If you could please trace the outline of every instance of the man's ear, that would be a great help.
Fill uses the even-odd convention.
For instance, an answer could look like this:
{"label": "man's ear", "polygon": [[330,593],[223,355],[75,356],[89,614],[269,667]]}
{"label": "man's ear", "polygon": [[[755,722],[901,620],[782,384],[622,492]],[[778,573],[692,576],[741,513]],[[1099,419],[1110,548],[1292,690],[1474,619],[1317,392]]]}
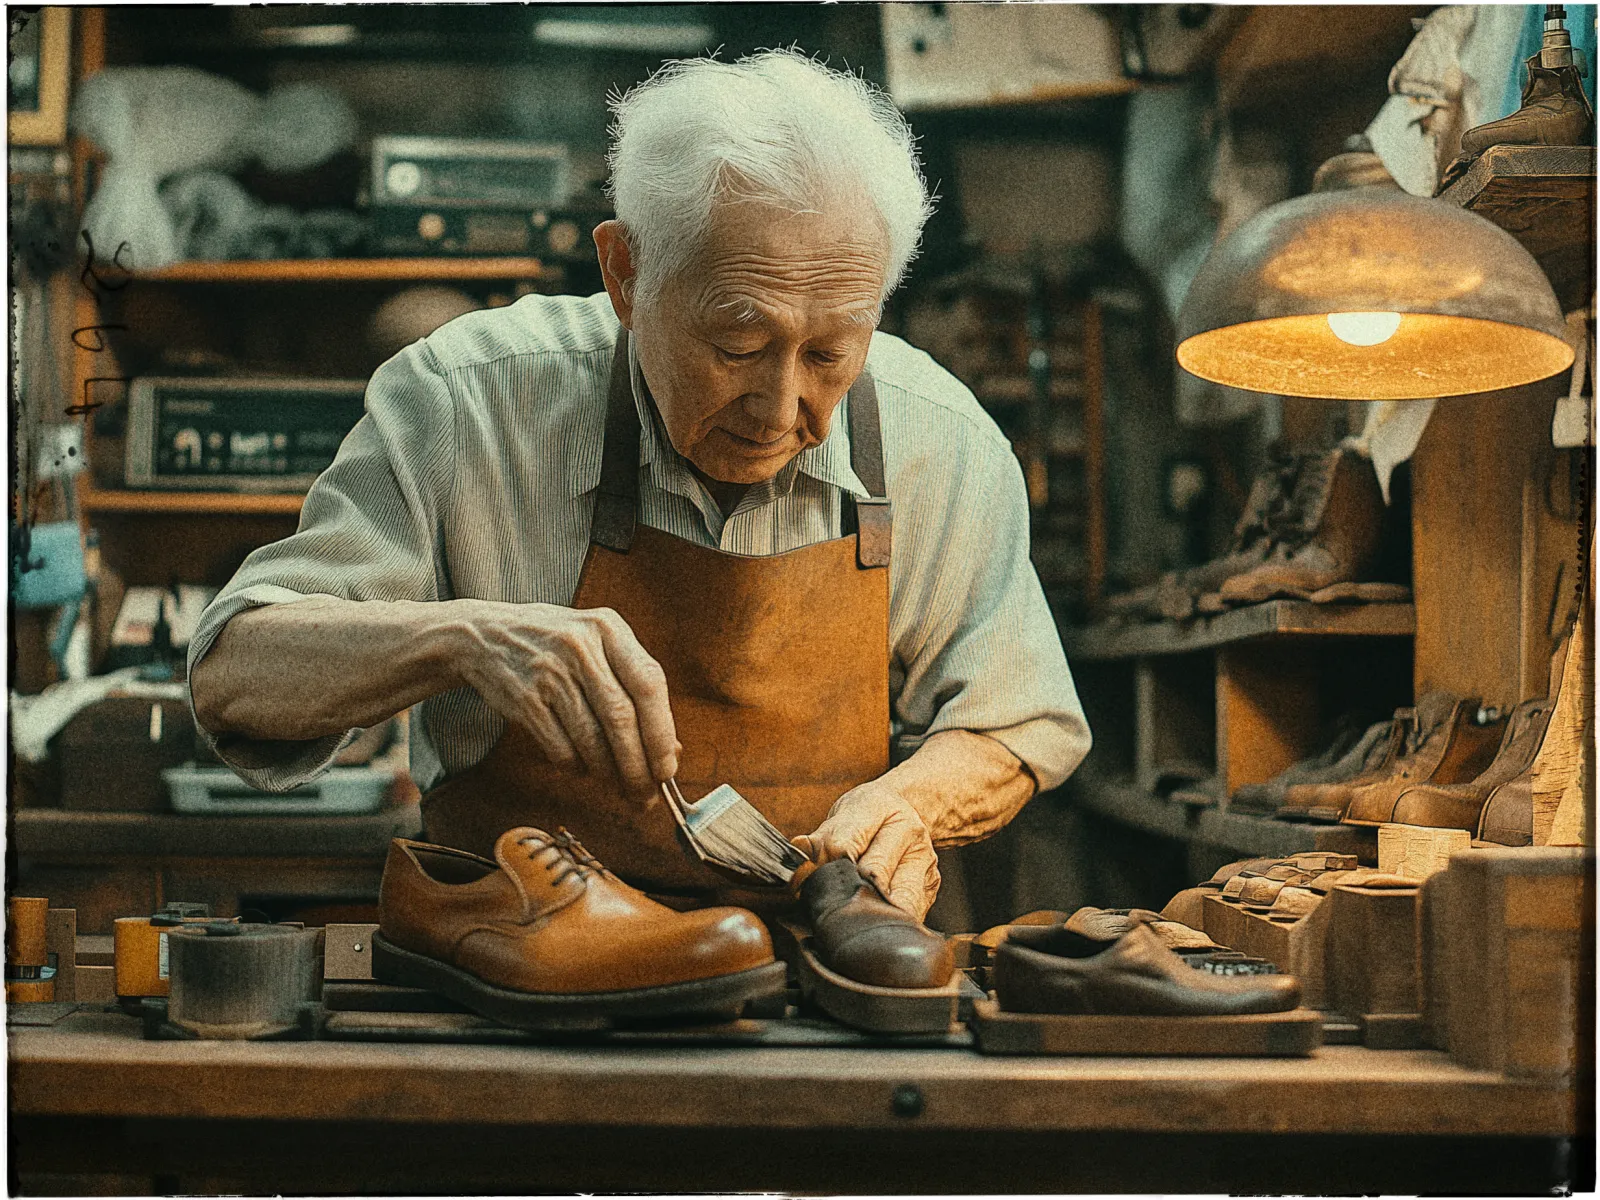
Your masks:
{"label": "man's ear", "polygon": [[631,330],[636,286],[636,273],[631,250],[624,227],[617,220],[608,220],[595,227],[593,234],[604,283],[621,326]]}

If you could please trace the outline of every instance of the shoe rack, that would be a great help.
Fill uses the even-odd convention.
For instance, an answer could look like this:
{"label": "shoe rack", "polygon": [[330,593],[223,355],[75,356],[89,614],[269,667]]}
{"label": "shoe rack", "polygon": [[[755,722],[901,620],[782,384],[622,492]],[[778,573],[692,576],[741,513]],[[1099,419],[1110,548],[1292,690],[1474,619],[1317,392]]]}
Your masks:
{"label": "shoe rack", "polygon": [[1063,630],[1063,639],[1096,740],[1096,753],[1077,790],[1083,804],[1149,832],[1248,854],[1329,850],[1376,853],[1368,832],[1345,827],[1295,825],[1228,810],[1228,798],[1240,785],[1268,780],[1290,765],[1323,749],[1328,722],[1345,712],[1372,713],[1375,721],[1409,700],[1415,612],[1410,604],[1325,605],[1278,599],[1190,622]]}

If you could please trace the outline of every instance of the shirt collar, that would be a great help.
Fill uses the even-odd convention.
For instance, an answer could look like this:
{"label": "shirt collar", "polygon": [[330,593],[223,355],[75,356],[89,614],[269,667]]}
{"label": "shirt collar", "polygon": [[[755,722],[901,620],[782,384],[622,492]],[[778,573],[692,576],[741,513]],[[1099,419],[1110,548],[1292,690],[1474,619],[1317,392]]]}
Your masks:
{"label": "shirt collar", "polygon": [[[769,482],[752,488],[751,500],[761,496],[764,502],[790,493],[797,472],[865,499],[869,493],[852,469],[848,425],[848,396],[837,407],[827,437],[820,444],[797,455]],[[629,365],[633,395],[640,428],[640,466],[650,468],[652,480],[660,489],[690,497],[701,487],[690,471],[687,463],[672,445],[649,398],[633,341],[629,343]],[[585,455],[572,475],[573,497],[582,495],[598,486],[600,464],[598,455]]]}

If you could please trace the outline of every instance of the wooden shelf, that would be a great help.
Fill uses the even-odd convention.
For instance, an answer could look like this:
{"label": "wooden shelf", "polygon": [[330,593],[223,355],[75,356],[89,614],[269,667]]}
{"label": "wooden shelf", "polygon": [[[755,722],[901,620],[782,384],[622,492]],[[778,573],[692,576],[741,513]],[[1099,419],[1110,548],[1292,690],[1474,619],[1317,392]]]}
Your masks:
{"label": "wooden shelf", "polygon": [[1105,776],[1099,772],[1080,770],[1074,778],[1072,794],[1085,808],[1116,821],[1156,835],[1187,842],[1201,842],[1245,855],[1280,856],[1316,850],[1361,854],[1362,844],[1376,838],[1372,831],[1351,826],[1298,824],[1208,807],[1188,805],[1142,789],[1131,780]]}
{"label": "wooden shelf", "polygon": [[1409,636],[1415,633],[1415,613],[1412,604],[1320,605],[1302,601],[1276,600],[1181,624],[1168,621],[1112,627],[1107,625],[1063,629],[1061,636],[1069,658],[1100,660],[1179,654],[1255,638],[1307,636]]}
{"label": "wooden shelf", "polygon": [[1439,198],[1480,214],[1513,235],[1535,258],[1550,279],[1564,312],[1585,306],[1593,294],[1596,179],[1596,150],[1592,147],[1500,146],[1488,148]]}
{"label": "wooden shelf", "polygon": [[73,811],[49,808],[26,808],[15,811],[13,835],[19,854],[54,863],[73,862],[86,858],[277,857],[382,860],[393,837],[416,837],[422,826],[418,808],[405,804],[364,815],[203,816],[172,813]]}
{"label": "wooden shelf", "polygon": [[84,487],[79,492],[79,503],[86,513],[119,513],[161,515],[239,515],[252,516],[273,515],[298,516],[304,499],[303,494],[279,494],[121,490]]}
{"label": "wooden shelf", "polygon": [[160,270],[138,274],[139,279],[156,282],[181,283],[255,283],[455,281],[491,281],[538,278],[544,271],[540,259],[527,257],[437,258],[293,259],[183,262]]}

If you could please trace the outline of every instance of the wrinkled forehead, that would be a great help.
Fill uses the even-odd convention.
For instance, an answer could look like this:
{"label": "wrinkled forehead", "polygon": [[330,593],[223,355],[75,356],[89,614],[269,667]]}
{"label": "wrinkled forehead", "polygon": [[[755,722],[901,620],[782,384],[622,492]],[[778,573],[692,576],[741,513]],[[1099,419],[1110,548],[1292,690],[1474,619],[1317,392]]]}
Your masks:
{"label": "wrinkled forehead", "polygon": [[694,308],[744,321],[760,321],[769,303],[801,308],[846,323],[875,323],[881,308],[889,255],[887,234],[871,208],[790,211],[766,203],[719,203],[703,242],[673,282],[680,299]]}

